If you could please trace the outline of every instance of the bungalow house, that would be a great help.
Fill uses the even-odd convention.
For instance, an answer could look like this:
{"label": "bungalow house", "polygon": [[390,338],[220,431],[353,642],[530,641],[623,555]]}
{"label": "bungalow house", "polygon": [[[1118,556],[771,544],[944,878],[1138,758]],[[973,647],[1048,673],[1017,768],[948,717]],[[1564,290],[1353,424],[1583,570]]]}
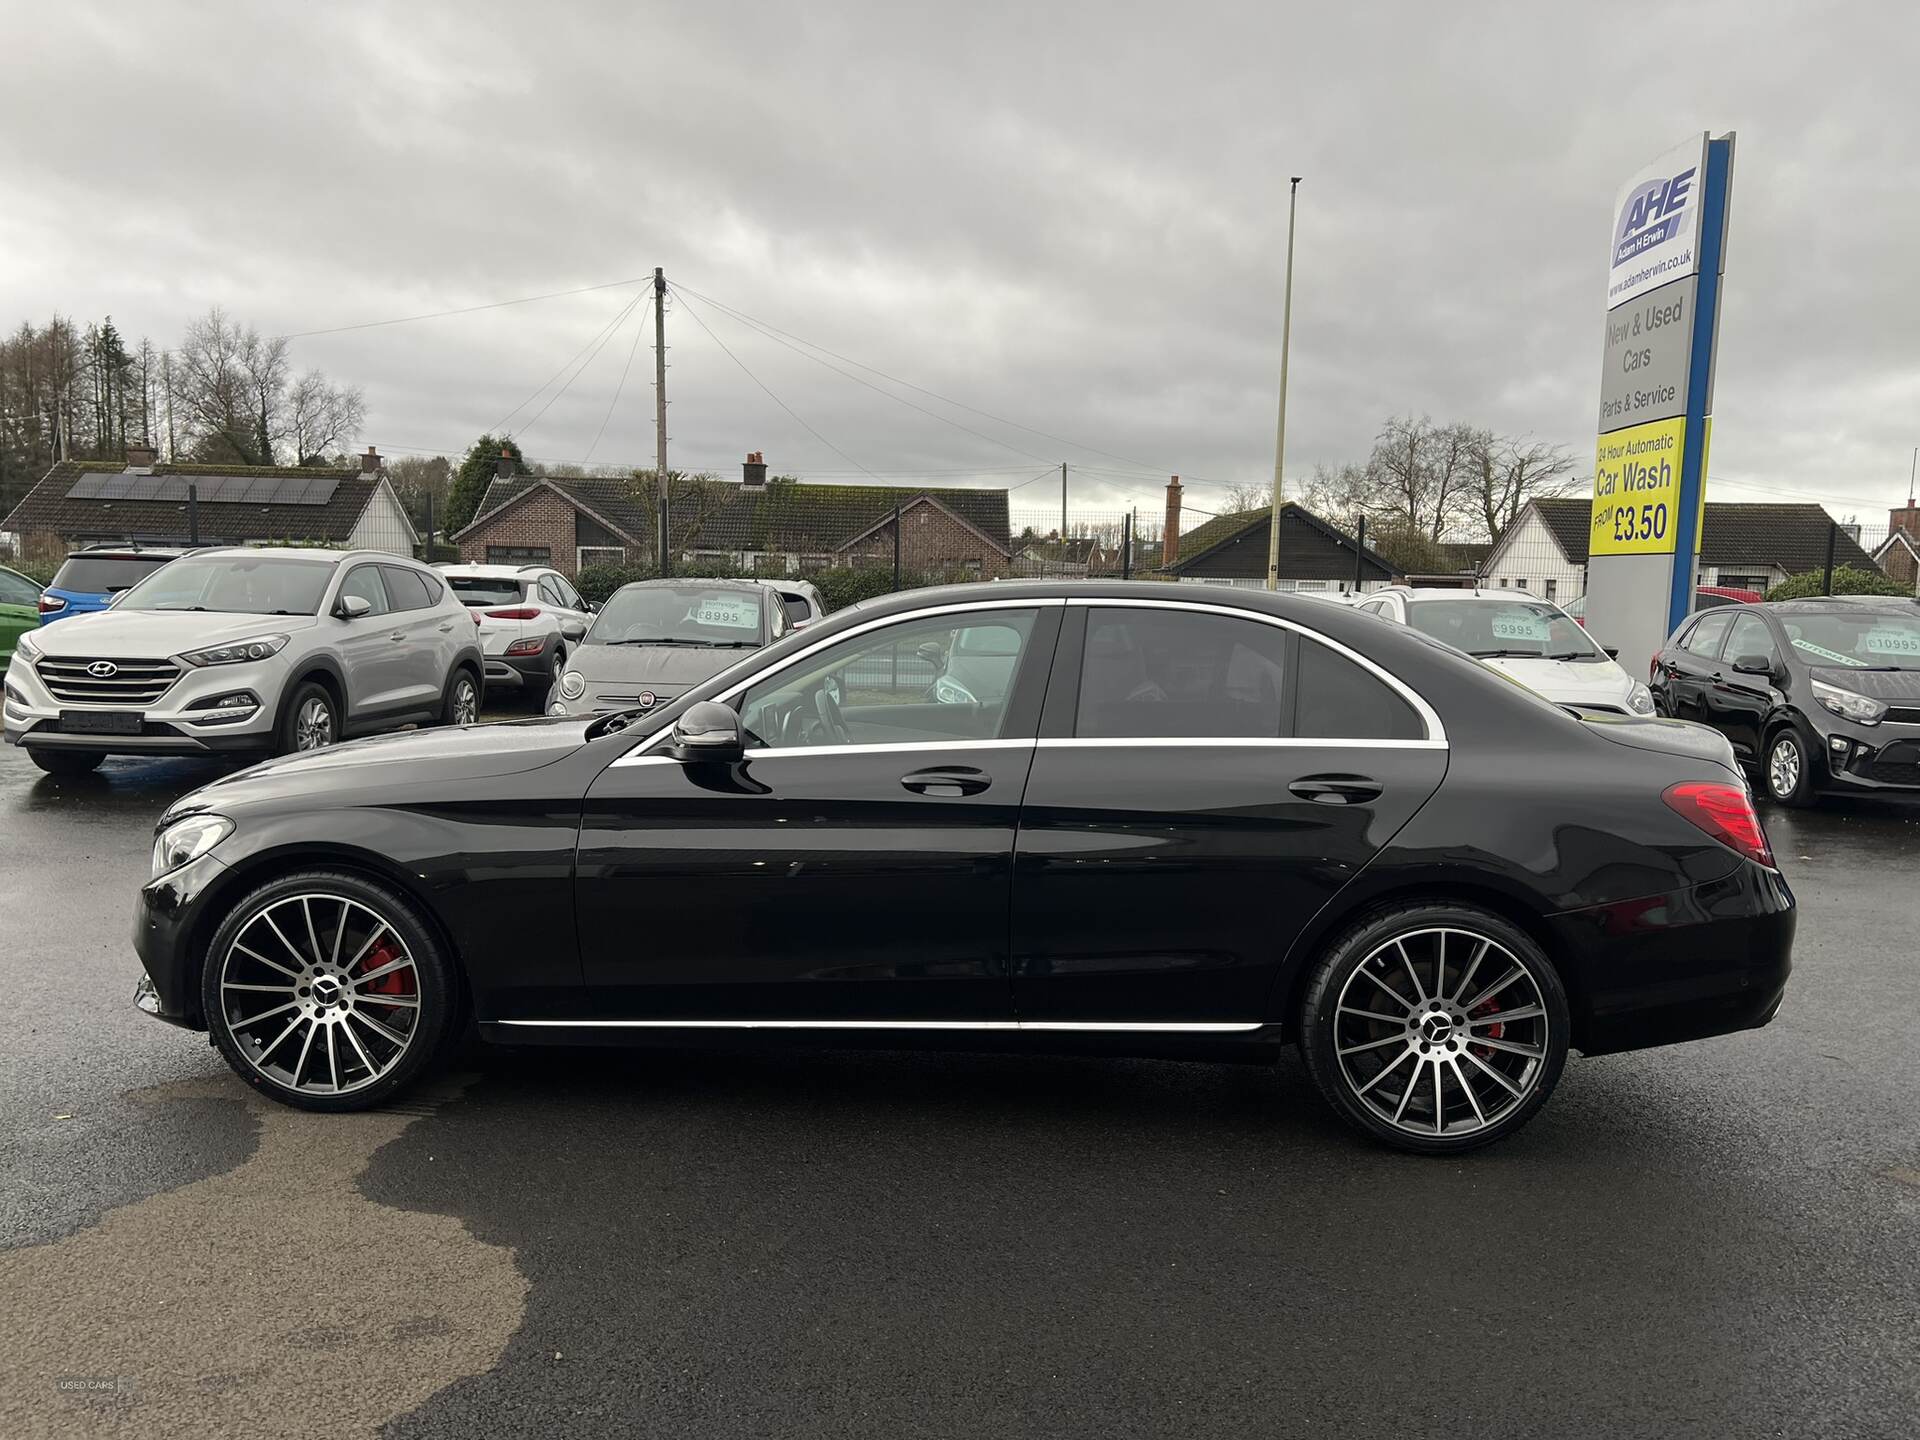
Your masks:
{"label": "bungalow house", "polygon": [[413,555],[420,539],[397,497],[377,453],[370,447],[355,468],[299,468],[157,463],[152,449],[129,449],[124,467],[99,459],[58,462],[0,524],[0,529],[19,533],[22,553],[54,552],[102,542],[232,545],[289,542]]}
{"label": "bungalow house", "polygon": [[1910,502],[1906,507],[1889,510],[1889,534],[1871,552],[1873,559],[1890,578],[1914,588],[1916,594],[1920,596],[1920,508]]}
{"label": "bungalow house", "polygon": [[[1177,476],[1168,488],[1167,520],[1160,575],[1186,582],[1262,587],[1266,581],[1272,524],[1270,506],[1215,518],[1181,535],[1178,530],[1181,488]],[[1401,575],[1386,558],[1292,501],[1281,506],[1279,589],[1292,591],[1338,593],[1355,589],[1370,590],[1396,582]]]}
{"label": "bungalow house", "polygon": [[1118,574],[1121,568],[1119,548],[1105,546],[1098,537],[1086,536],[1063,539],[1056,533],[1017,541],[1012,558],[1014,573],[1023,578],[1067,577],[1072,578]]}
{"label": "bungalow house", "polygon": [[[1849,532],[1838,528],[1823,506],[1816,503],[1707,502],[1704,509],[1696,584],[1765,591],[1791,576],[1823,568],[1831,533],[1835,565],[1871,569],[1876,565]],[[1532,499],[1496,541],[1482,569],[1481,586],[1488,588],[1517,588],[1563,604],[1585,593],[1592,500],[1572,497]]]}
{"label": "bungalow house", "polygon": [[[1005,489],[922,489],[876,485],[812,485],[781,479],[768,482],[766,463],[757,454],[749,456],[740,482],[712,482],[671,516],[676,564],[710,564],[759,573],[782,574],[843,566],[891,566],[895,551],[895,513],[899,514],[899,549],[904,569],[992,579],[1009,573],[1011,558]],[[501,473],[491,482],[472,520],[453,536],[467,562],[547,564],[572,576],[592,564],[652,564],[657,520],[645,483],[625,476],[577,478]]]}

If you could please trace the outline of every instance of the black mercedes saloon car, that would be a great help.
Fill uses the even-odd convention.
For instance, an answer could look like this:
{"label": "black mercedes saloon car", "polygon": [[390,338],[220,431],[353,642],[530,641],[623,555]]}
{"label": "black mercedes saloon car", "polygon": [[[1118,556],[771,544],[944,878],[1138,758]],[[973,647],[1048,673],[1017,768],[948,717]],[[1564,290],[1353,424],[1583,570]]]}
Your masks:
{"label": "black mercedes saloon car", "polygon": [[1413,629],[1308,599],[1154,583],[996,583],[911,592],[858,605],[741,660],[658,710],[380,737],[253,767],[182,798],[161,818],[136,920],[141,1009],[210,1034],[235,1071],[266,1095],[314,1110],[376,1105],[415,1079],[456,1032],[499,1043],[817,1043],[1051,1050],[1262,1061],[1297,1041],[1316,1089],[1355,1128],[1408,1150],[1448,1154],[1512,1134],[1546,1102],[1570,1050],[1596,1054],[1757,1027],[1776,1013],[1789,970],[1795,910],[1726,741],[1701,727],[1646,717],[1579,718]]}
{"label": "black mercedes saloon car", "polygon": [[1658,712],[1711,726],[1726,736],[1739,759],[1756,770],[1773,801],[1803,806],[1828,793],[1920,795],[1920,601],[1900,597],[1848,596],[1757,604],[1695,615],[1681,625],[1652,660],[1650,681]]}

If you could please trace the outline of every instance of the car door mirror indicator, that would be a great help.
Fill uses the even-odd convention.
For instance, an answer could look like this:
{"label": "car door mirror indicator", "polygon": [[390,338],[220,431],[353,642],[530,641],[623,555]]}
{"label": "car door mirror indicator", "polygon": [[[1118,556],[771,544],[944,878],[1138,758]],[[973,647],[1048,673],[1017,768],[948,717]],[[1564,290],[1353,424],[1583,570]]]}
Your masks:
{"label": "car door mirror indicator", "polygon": [[744,738],[740,718],[731,707],[714,701],[694,703],[676,722],[665,753],[685,763],[733,763],[744,757]]}

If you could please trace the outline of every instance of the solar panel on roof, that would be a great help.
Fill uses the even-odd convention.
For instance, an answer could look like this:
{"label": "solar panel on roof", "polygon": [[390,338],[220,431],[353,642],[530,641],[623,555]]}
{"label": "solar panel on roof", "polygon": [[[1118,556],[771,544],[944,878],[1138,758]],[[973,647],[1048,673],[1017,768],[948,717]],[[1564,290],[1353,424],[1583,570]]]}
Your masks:
{"label": "solar panel on roof", "polygon": [[129,500],[185,503],[191,485],[199,503],[320,506],[330,503],[340,483],[340,476],[324,472],[294,475],[226,476],[169,474],[165,475],[87,472],[69,487],[67,499],[113,501]]}

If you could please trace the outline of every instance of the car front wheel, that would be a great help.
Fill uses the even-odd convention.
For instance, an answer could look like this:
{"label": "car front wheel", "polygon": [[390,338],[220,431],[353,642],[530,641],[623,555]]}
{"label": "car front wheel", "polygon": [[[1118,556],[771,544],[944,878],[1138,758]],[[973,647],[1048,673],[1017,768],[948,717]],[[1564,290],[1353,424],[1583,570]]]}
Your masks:
{"label": "car front wheel", "polygon": [[235,906],[214,934],[202,979],[202,1001],[213,1041],[236,1073],[264,1094],[296,1108],[342,1112],[378,1105],[419,1076],[438,1052],[448,1030],[454,992],[449,967],[427,925],[408,902],[359,876],[315,870],[291,874],[252,891]]}
{"label": "car front wheel", "polygon": [[448,726],[471,725],[477,721],[479,709],[479,690],[470,673],[464,669],[456,671],[448,686],[443,706],[442,723]]}
{"label": "car front wheel", "polygon": [[281,721],[278,748],[279,753],[288,754],[319,749],[332,745],[340,738],[340,718],[332,697],[325,687],[315,682],[307,681],[298,686],[290,697]]}
{"label": "car front wheel", "polygon": [[1377,913],[1336,938],[1311,977],[1301,1016],[1301,1045],[1310,1075],[1323,1098],[1348,1124],[1392,1147],[1423,1154],[1453,1154],[1502,1139],[1522,1127],[1545,1103],[1564,1067],[1570,1037],[1566,995],[1552,964],[1526,934],[1500,917],[1470,907],[1416,903]]}
{"label": "car front wheel", "polygon": [[1799,730],[1789,727],[1777,732],[1769,741],[1763,773],[1769,796],[1778,803],[1789,806],[1806,806],[1814,799],[1811,754]]}

